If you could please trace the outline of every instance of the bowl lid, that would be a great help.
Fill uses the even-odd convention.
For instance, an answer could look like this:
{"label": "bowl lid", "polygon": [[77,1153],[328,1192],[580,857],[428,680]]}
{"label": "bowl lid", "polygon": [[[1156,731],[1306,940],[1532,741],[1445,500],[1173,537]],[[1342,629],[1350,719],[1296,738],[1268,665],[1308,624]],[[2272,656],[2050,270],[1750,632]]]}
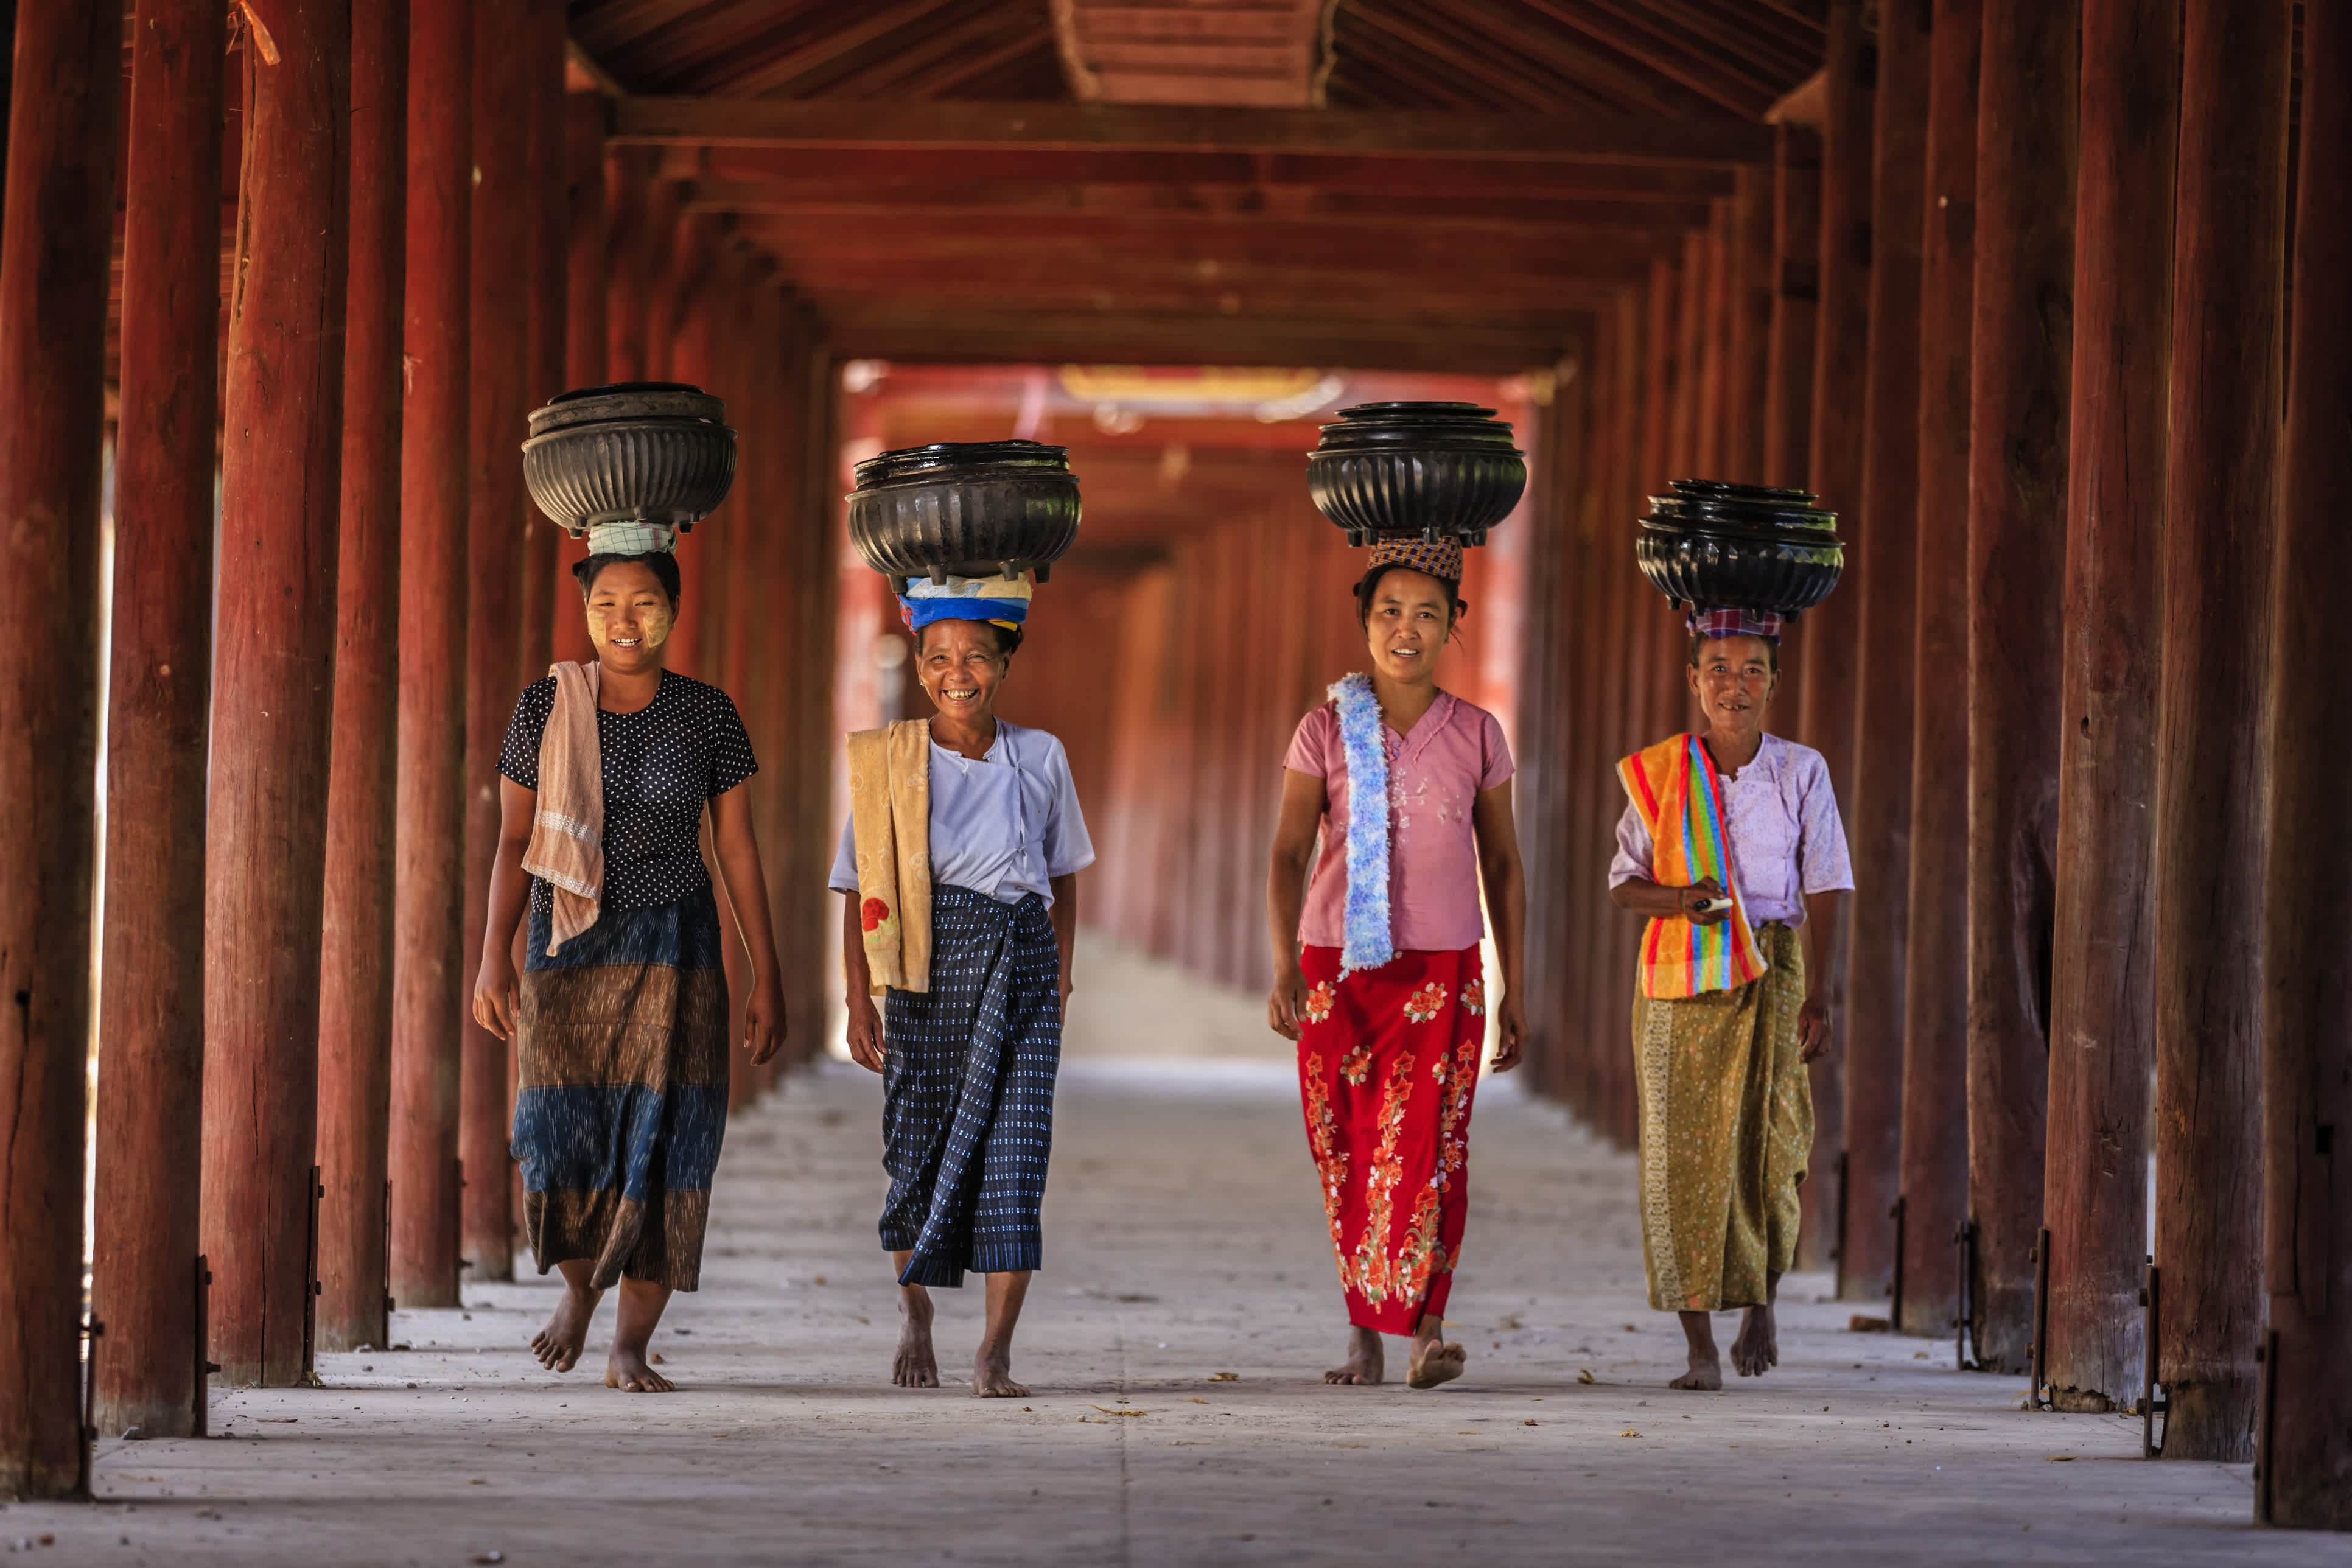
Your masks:
{"label": "bowl lid", "polygon": [[669,382],[631,382],[578,388],[562,394],[529,416],[530,435],[535,437],[582,425],[661,418],[680,419],[723,426],[727,416],[723,401],[693,384]]}
{"label": "bowl lid", "polygon": [[943,442],[886,451],[855,465],[856,489],[860,491],[917,479],[932,481],[997,477],[1070,477],[1066,448],[1022,438],[991,442]]}
{"label": "bowl lid", "polygon": [[1671,494],[1650,496],[1651,512],[1643,521],[1646,527],[1671,529],[1679,528],[1790,535],[1819,542],[1835,542],[1836,513],[1813,505],[1818,497],[1804,490],[1683,479],[1670,483]]}
{"label": "bowl lid", "polygon": [[1495,410],[1463,401],[1395,401],[1358,405],[1340,410],[1339,421],[1323,425],[1317,453],[1419,448],[1471,450],[1517,456],[1510,424],[1494,418]]}

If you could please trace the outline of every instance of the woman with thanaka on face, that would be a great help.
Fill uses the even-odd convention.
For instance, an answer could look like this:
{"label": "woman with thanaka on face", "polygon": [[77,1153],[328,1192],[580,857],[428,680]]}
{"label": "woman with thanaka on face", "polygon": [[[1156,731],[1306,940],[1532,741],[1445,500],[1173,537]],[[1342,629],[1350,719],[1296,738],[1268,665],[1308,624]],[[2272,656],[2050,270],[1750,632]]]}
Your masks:
{"label": "woman with thanaka on face", "polygon": [[[752,970],[741,1044],[754,1063],[769,1060],[784,1040],[784,1015],[761,858],[740,784],[758,766],[736,708],[723,691],[664,668],[678,610],[679,574],[658,532],[643,528],[637,553],[595,552],[575,566],[596,661],[559,664],[520,695],[500,759],[501,820],[473,1009],[476,1021],[502,1039],[520,1036],[512,1147],[524,1176],[526,1231],[541,1273],[560,1269],[566,1293],[531,1347],[543,1366],[563,1373],[577,1363],[602,1293],[617,1285],[621,1301],[604,1382],[626,1392],[670,1391],[647,1346],[673,1290],[697,1289],[709,1192],[724,1128],[730,1070],[723,933],[698,837],[707,810],[718,864]],[[528,911],[526,963],[519,978],[510,952]]]}
{"label": "woman with thanaka on face", "polygon": [[972,1365],[973,1395],[1026,1397],[1011,1374],[1011,1342],[1031,1273],[1043,1265],[1040,1210],[1050,1150],[1053,1100],[1077,916],[1076,873],[1095,859],[1061,742],[1051,734],[1000,720],[994,709],[1026,620],[1032,585],[1024,578],[948,579],[911,584],[899,603],[915,641],[915,673],[935,712],[848,738],[852,819],[845,825],[829,885],[845,895],[844,943],[849,1048],[855,1061],[884,1077],[885,1167],[891,1179],[878,1230],[898,1281],[901,1326],[891,1381],[901,1387],[939,1387],[930,1287],[961,1287],[966,1269],[986,1274],[985,1326]]}
{"label": "woman with thanaka on face", "polygon": [[[1351,1326],[1346,1362],[1324,1374],[1329,1384],[1378,1384],[1384,1375],[1383,1333],[1412,1336],[1407,1384],[1426,1388],[1461,1376],[1467,1355],[1443,1337],[1444,1314],[1464,1237],[1468,1127],[1490,1005],[1499,1025],[1494,1070],[1515,1068],[1523,1049],[1524,880],[1512,810],[1512,760],[1495,716],[1439,689],[1438,664],[1461,613],[1462,546],[1413,540],[1380,545],[1355,592],[1372,672],[1348,676],[1299,724],[1287,756],[1267,889],[1276,975],[1267,1009],[1272,1028],[1297,1042],[1303,1108]],[[1481,884],[1493,923],[1505,994],[1490,1003],[1481,963]]]}
{"label": "woman with thanaka on face", "polygon": [[1640,1120],[1642,1214],[1651,1307],[1680,1313],[1689,1366],[1669,1387],[1711,1391],[1722,1385],[1710,1311],[1746,1309],[1730,1356],[1739,1375],[1760,1375],[1778,1362],[1773,1307],[1779,1279],[1793,1261],[1800,1216],[1798,1191],[1811,1152],[1814,1120],[1806,1066],[1830,1048],[1828,1009],[1808,978],[1832,937],[1840,891],[1853,888],[1845,837],[1821,753],[1764,731],[1763,721],[1779,685],[1778,615],[1714,609],[1693,616],[1688,679],[1704,718],[1698,733],[1670,738],[1619,763],[1628,798],[1609,879],[1617,906],[1647,917],[1633,1023]]}

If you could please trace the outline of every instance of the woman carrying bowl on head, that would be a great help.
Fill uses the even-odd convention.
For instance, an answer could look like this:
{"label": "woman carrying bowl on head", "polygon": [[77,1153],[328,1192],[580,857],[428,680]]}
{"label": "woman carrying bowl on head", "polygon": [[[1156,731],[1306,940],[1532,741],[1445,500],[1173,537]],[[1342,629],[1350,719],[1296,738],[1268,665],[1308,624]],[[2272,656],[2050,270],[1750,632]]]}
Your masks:
{"label": "woman carrying bowl on head", "polygon": [[901,1329],[891,1381],[901,1387],[939,1387],[929,1287],[961,1287],[966,1269],[986,1274],[986,1323],[973,1363],[973,1395],[1026,1397],[1011,1375],[1011,1342],[1031,1273],[1042,1266],[1040,1210],[1051,1142],[1053,1101],[1077,914],[1076,874],[1095,859],[1062,743],[1054,735],[998,719],[994,705],[1022,639],[1032,589],[1027,578],[946,576],[941,583],[913,580],[899,602],[916,640],[914,671],[935,713],[848,737],[851,812],[829,881],[844,897],[848,1047],[855,1060],[884,1077],[885,1165],[891,1181],[878,1230],[898,1281]]}
{"label": "woman carrying bowl on head", "polygon": [[1678,1312],[1687,1339],[1688,1368],[1669,1387],[1719,1389],[1722,1374],[1708,1313],[1746,1309],[1730,1356],[1739,1375],[1760,1375],[1778,1362],[1773,1308],[1778,1281],[1795,1258],[1801,1183],[1810,1156],[1814,1122],[1806,1066],[1830,1047],[1829,1013],[1809,976],[1833,928],[1839,892],[1853,887],[1843,831],[1822,754],[1764,731],[1764,718],[1780,684],[1778,614],[1720,608],[1692,615],[1688,679],[1705,721],[1697,733],[1673,736],[1618,763],[1629,804],[1620,821],[1609,883],[1617,906],[1647,917],[1633,1020],[1640,1121],[1642,1214],[1651,1307]]}
{"label": "woman carrying bowl on head", "polygon": [[[566,1294],[531,1346],[542,1365],[562,1373],[576,1364],[602,1293],[618,1285],[619,1315],[604,1382],[626,1392],[668,1392],[674,1385],[653,1368],[647,1344],[673,1290],[697,1289],[711,1182],[723,1134],[730,1072],[723,931],[699,844],[700,819],[709,812],[717,861],[753,973],[741,1043],[754,1063],[769,1060],[784,1040],[784,1015],[763,875],[742,784],[757,768],[738,710],[723,691],[664,668],[678,610],[679,576],[666,528],[600,529],[590,556],[575,567],[596,660],[559,664],[520,695],[500,758],[501,821],[472,1013],[499,1037],[520,1037],[512,1149],[524,1174],[526,1230],[541,1272],[560,1269]],[[518,978],[510,948],[528,910],[526,967]]]}
{"label": "woman carrying bowl on head", "polygon": [[1489,1006],[1481,961],[1483,884],[1502,972],[1496,1071],[1517,1065],[1526,1031],[1521,1005],[1525,882],[1512,812],[1513,762],[1495,716],[1439,689],[1438,664],[1461,613],[1462,545],[1451,539],[1395,541],[1379,545],[1354,592],[1373,668],[1346,678],[1299,723],[1287,756],[1267,889],[1276,978],[1267,1005],[1271,1027],[1297,1042],[1303,1109],[1351,1325],[1347,1361],[1324,1374],[1329,1384],[1379,1384],[1384,1373],[1383,1333],[1412,1336],[1408,1385],[1427,1388],[1462,1375],[1466,1352],[1443,1337],[1444,1314],[1465,1231],[1468,1126]]}

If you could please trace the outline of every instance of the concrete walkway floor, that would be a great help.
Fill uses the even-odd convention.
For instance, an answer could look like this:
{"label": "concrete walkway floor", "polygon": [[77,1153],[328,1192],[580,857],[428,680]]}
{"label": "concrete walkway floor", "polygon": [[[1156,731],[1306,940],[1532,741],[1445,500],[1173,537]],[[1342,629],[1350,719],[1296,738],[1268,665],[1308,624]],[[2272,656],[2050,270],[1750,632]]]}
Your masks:
{"label": "concrete walkway floor", "polygon": [[[827,1061],[730,1131],[701,1292],[678,1297],[656,1342],[681,1392],[633,1397],[604,1389],[596,1371],[544,1373],[523,1348],[555,1297],[541,1280],[469,1286],[467,1310],[398,1314],[396,1351],[323,1357],[324,1389],[219,1392],[211,1439],[100,1444],[96,1504],[0,1508],[0,1543],[46,1563],[531,1564],[934,1562],[1078,1564],[1421,1562],[1465,1552],[1492,1562],[2352,1563],[2352,1541],[2252,1529],[2248,1468],[2138,1461],[2136,1420],[2018,1413],[2021,1380],[1953,1373],[1950,1344],[1845,1331],[1851,1307],[1815,1300],[1826,1280],[1788,1280],[1779,1371],[1714,1395],[1669,1393],[1681,1338],[1672,1317],[1644,1309],[1632,1163],[1494,1079],[1475,1112],[1471,1223],[1449,1331],[1472,1350],[1466,1379],[1436,1392],[1326,1387],[1318,1373],[1339,1359],[1343,1323],[1316,1184],[1280,1052],[1177,1065],[1104,1058],[1076,1037],[1060,1095],[1046,1248],[1015,1354],[1030,1399],[978,1402],[964,1391],[981,1292],[938,1292],[944,1389],[891,1388],[894,1298],[873,1228],[880,1196],[877,1079]],[[1191,984],[1150,973],[1128,996],[1106,984],[1075,1026],[1171,1035],[1184,1026],[1168,1005]],[[1233,1026],[1254,1003],[1202,991],[1198,1003]],[[610,1303],[583,1368],[601,1368]]]}

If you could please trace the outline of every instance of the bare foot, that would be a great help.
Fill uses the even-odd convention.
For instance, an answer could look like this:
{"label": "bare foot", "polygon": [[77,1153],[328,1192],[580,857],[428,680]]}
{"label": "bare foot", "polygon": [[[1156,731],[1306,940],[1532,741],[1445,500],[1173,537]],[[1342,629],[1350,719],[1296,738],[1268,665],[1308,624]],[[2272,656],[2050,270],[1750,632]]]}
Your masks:
{"label": "bare foot", "polygon": [[1382,1383],[1384,1374],[1384,1349],[1381,1335],[1372,1330],[1360,1326],[1350,1326],[1347,1363],[1324,1373],[1326,1384],[1368,1385]]}
{"label": "bare foot", "polygon": [[573,1369],[583,1352],[586,1334],[602,1293],[575,1289],[567,1284],[565,1293],[544,1327],[531,1340],[530,1348],[542,1367],[562,1373]]}
{"label": "bare foot", "polygon": [[975,1397],[1030,1397],[1030,1389],[1010,1378],[1009,1348],[992,1350],[984,1342],[975,1356],[971,1391]]}
{"label": "bare foot", "polygon": [[1413,1357],[1404,1368],[1404,1387],[1411,1389],[1433,1389],[1442,1383],[1453,1383],[1470,1363],[1470,1352],[1446,1339],[1446,1325],[1430,1316],[1421,1320],[1423,1332],[1413,1335]]}
{"label": "bare foot", "polygon": [[604,1382],[607,1386],[632,1393],[664,1392],[673,1391],[676,1385],[660,1373],[654,1372],[642,1352],[626,1350],[616,1343],[610,1354]]}
{"label": "bare foot", "polygon": [[927,1290],[907,1287],[900,1291],[901,1333],[894,1358],[892,1382],[896,1386],[934,1388],[940,1385],[931,1335],[933,1307]]}
{"label": "bare foot", "polygon": [[1777,1343],[1776,1324],[1772,1309],[1769,1304],[1746,1308],[1740,1330],[1729,1352],[1733,1367],[1740,1376],[1760,1376],[1769,1368],[1777,1365]]}
{"label": "bare foot", "polygon": [[1710,1350],[1705,1352],[1694,1349],[1689,1355],[1689,1369],[1685,1373],[1672,1380],[1667,1386],[1672,1389],[1696,1391],[1717,1391],[1722,1387],[1719,1358]]}

